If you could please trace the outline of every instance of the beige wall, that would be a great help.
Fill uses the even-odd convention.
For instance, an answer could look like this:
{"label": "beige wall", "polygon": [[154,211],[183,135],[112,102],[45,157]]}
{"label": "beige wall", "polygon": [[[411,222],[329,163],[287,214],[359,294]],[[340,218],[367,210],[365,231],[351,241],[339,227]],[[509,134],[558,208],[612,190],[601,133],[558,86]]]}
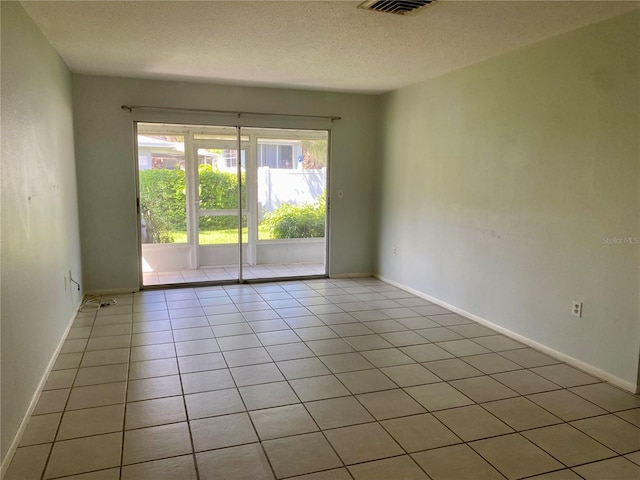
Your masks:
{"label": "beige wall", "polygon": [[[374,254],[371,206],[374,202],[374,179],[377,150],[375,144],[379,100],[377,96],[340,94],[294,90],[222,86],[200,83],[189,83],[74,75],[74,109],[84,275],[87,291],[134,290],[139,286],[135,198],[135,163],[133,148],[133,120],[175,123],[199,123],[301,128],[332,128],[332,153],[330,173],[330,195],[332,199],[330,218],[330,271],[332,275],[343,274],[372,273]],[[134,112],[120,110],[123,104],[192,108],[341,116],[342,120],[334,122],[261,117],[244,117],[239,120],[232,116],[219,115]],[[344,191],[343,199],[332,194],[340,189]]]}
{"label": "beige wall", "polygon": [[76,181],[73,140],[71,75],[65,65],[18,3],[2,1],[1,6],[1,160],[1,425],[1,454],[4,458],[53,355],[79,303],[81,294],[75,290],[65,290],[64,275],[71,269],[75,279],[82,284],[78,223]]}
{"label": "beige wall", "polygon": [[[639,12],[629,14],[581,29],[384,96],[383,110],[383,162],[380,182],[378,271],[382,275],[600,369],[631,389],[637,383],[640,340],[640,245],[607,245],[603,237],[640,237],[640,139]],[[573,299],[584,302],[582,319],[570,315]],[[397,246],[397,257],[392,255],[392,246]]]}

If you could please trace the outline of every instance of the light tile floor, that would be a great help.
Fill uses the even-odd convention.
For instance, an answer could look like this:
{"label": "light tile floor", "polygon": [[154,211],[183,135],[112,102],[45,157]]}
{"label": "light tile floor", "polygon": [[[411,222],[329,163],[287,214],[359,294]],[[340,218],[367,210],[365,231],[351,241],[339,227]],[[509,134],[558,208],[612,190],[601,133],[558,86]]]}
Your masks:
{"label": "light tile floor", "polygon": [[[198,269],[190,269],[171,271],[143,272],[143,285],[150,286],[202,282],[211,282],[232,281],[238,279],[238,269],[236,265],[226,267],[210,267]],[[321,275],[325,275],[325,265],[315,263],[295,263],[293,264],[268,264],[252,266],[247,265],[243,267],[243,278],[249,280],[295,277],[305,277]]]}
{"label": "light tile floor", "polygon": [[49,378],[5,479],[127,480],[200,479],[251,480],[291,478],[314,480],[463,479],[640,479],[640,397],[625,392],[462,317],[374,279],[322,280],[164,290],[119,296],[117,305],[78,315]]}

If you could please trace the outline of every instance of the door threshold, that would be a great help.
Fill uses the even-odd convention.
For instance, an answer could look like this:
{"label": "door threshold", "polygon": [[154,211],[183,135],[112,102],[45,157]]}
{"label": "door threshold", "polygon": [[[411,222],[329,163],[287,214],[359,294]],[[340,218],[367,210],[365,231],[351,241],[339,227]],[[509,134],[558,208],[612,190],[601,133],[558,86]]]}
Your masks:
{"label": "door threshold", "polygon": [[230,280],[208,281],[192,282],[174,283],[147,285],[142,285],[139,291],[147,291],[171,289],[192,288],[204,288],[218,286],[245,285],[286,282],[311,280],[326,279],[331,278],[326,274],[318,275],[294,276],[284,277],[262,278],[257,278],[238,280]]}

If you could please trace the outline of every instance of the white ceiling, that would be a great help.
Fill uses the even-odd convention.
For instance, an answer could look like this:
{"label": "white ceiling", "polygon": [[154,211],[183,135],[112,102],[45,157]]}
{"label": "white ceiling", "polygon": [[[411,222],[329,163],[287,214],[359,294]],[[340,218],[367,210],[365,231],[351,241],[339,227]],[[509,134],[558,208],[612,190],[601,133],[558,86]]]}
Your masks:
{"label": "white ceiling", "polygon": [[22,1],[24,7],[73,72],[79,73],[135,77],[376,93],[397,89],[479,61],[640,7],[639,1],[463,1],[439,0],[408,17],[357,9],[358,1],[232,1]]}

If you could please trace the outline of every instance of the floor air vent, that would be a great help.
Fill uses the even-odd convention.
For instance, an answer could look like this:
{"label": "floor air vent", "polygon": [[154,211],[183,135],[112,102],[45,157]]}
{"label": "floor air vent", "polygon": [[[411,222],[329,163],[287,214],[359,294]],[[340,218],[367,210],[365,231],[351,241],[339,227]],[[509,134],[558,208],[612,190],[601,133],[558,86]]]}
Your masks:
{"label": "floor air vent", "polygon": [[363,2],[359,6],[359,8],[369,10],[402,15],[410,14],[420,8],[432,3],[433,0],[409,0],[403,1],[381,0],[371,0]]}

